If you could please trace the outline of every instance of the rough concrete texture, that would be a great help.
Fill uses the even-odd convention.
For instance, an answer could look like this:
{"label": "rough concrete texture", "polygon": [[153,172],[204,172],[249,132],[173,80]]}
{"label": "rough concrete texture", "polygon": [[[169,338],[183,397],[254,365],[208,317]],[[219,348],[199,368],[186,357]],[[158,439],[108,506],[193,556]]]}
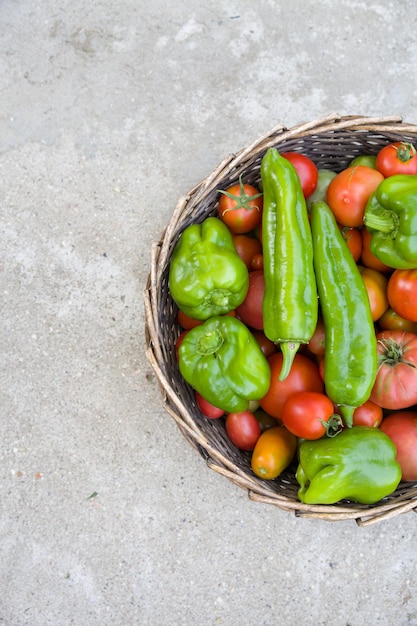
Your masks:
{"label": "rough concrete texture", "polygon": [[150,265],[150,245],[159,238],[178,198],[209,173],[228,153],[239,150],[280,123],[289,126],[330,113],[374,115],[400,114],[407,121],[417,123],[417,54],[415,1],[309,0],[213,0],[208,3],[187,0],[174,4],[161,0],[26,2],[22,0],[2,0],[0,7],[1,32],[0,81],[1,382],[0,461],[0,624],[7,626],[124,626],[265,625],[345,626],[417,624],[416,558],[417,518],[413,512],[364,529],[351,522],[332,523],[299,519],[275,508],[251,502],[244,491],[208,469],[162,407],[158,386],[145,357],[143,291]]}

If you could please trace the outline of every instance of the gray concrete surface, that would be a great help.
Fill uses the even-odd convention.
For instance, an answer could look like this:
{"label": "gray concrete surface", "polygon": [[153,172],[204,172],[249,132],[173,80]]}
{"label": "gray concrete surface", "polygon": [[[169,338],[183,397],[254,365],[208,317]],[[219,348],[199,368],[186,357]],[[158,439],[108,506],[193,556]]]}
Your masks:
{"label": "gray concrete surface", "polygon": [[374,115],[400,114],[407,121],[417,123],[417,73],[416,8],[414,0],[389,1],[215,0],[205,3],[132,0],[109,2],[1,0],[0,5],[0,263],[1,269],[0,624],[7,626],[148,626],[285,626],[295,624],[310,626],[417,625],[416,564],[417,518],[413,512],[362,530],[352,522],[331,523],[298,519],[273,507],[256,504],[226,479],[210,471],[162,408],[158,386],[145,358],[142,295],[150,263],[150,246],[158,239],[179,197],[204,177],[229,153],[240,149],[278,124],[292,125],[330,113]]}

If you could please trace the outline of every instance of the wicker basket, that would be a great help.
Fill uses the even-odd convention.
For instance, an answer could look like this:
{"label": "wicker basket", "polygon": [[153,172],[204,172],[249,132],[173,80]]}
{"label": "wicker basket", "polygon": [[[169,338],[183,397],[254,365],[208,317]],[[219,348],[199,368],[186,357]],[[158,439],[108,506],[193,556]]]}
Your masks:
{"label": "wicker basket", "polygon": [[148,358],[160,385],[165,408],[175,421],[186,439],[201,453],[209,468],[221,474],[246,491],[252,500],[273,505],[301,517],[318,518],[329,521],[354,519],[359,526],[365,526],[413,510],[417,513],[417,483],[401,483],[393,494],[374,505],[360,505],[350,502],[342,502],[335,505],[305,505],[296,498],[298,487],[292,466],[274,481],[263,481],[254,475],[250,466],[250,454],[239,451],[229,440],[226,434],[223,420],[210,420],[201,415],[196,405],[193,392],[180,376],[175,356],[175,342],[181,331],[176,321],[177,309],[171,298],[168,287],[168,271],[171,254],[181,232],[193,222],[200,223],[207,217],[216,213],[219,189],[223,189],[237,182],[241,173],[245,182],[258,184],[260,180],[260,162],[267,149],[273,145],[281,151],[299,151],[312,158],[319,168],[341,171],[355,157],[364,154],[376,154],[381,147],[393,141],[402,140],[417,142],[417,126],[403,123],[401,117],[363,117],[330,115],[325,117],[287,129],[281,125],[248,147],[225,158],[213,172],[179,200],[172,216],[160,240],[152,248],[151,269],[144,294],[145,304],[145,332]]}

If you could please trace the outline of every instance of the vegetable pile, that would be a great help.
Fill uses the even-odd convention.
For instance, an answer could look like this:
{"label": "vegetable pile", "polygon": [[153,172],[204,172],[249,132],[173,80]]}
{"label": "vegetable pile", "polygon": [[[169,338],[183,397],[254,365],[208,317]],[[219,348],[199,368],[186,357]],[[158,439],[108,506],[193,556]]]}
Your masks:
{"label": "vegetable pile", "polygon": [[269,148],[261,160],[259,186],[242,182],[219,191],[217,214],[184,229],[172,254],[169,271],[169,290],[178,308],[177,320],[182,330],[176,344],[177,365],[184,380],[193,388],[198,408],[205,418],[224,420],[226,433],[234,447],[250,453],[252,473],[264,480],[273,480],[293,465],[301,503],[332,504],[344,499],[370,505],[393,493],[401,481],[417,481],[417,155],[414,146],[403,141],[386,145],[378,154],[358,157],[339,173],[318,168],[307,155]]}

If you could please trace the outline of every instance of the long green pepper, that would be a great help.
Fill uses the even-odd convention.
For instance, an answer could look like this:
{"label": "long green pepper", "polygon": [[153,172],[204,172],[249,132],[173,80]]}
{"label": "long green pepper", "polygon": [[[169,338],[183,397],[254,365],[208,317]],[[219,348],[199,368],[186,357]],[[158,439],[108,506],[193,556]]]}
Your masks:
{"label": "long green pepper", "polygon": [[370,309],[368,294],[359,270],[339,229],[332,211],[324,201],[313,203],[311,211],[311,224],[314,252],[314,262],[320,305],[325,327],[325,335],[324,374],[326,393],[335,404],[340,405],[340,411],[347,427],[352,427],[354,409],[368,400],[375,380],[377,369],[377,348],[375,331]]}
{"label": "long green pepper", "polygon": [[283,355],[283,363],[279,378],[280,382],[288,376],[296,353],[301,343],[308,343],[316,329],[318,314],[318,301],[313,262],[313,248],[306,204],[299,178],[294,167],[288,160],[281,156],[276,148],[269,148],[261,161],[261,175],[264,197],[262,225],[265,288],[263,302],[263,311],[264,333],[273,342],[279,344]]}

